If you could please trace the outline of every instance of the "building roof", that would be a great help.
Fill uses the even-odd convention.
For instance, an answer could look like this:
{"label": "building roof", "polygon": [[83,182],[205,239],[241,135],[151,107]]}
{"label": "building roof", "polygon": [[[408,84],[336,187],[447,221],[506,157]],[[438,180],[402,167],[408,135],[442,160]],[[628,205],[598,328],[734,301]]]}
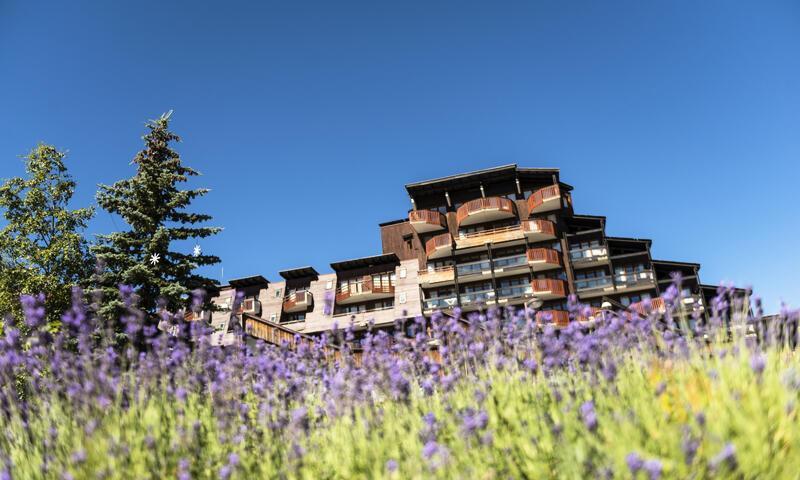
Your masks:
{"label": "building roof", "polygon": [[309,266],[308,266],[280,271],[279,274],[286,280],[298,279],[303,278],[311,278],[315,280],[317,279],[319,274],[313,267]]}
{"label": "building roof", "polygon": [[232,287],[247,287],[261,285],[268,285],[269,281],[264,277],[260,275],[254,275],[252,276],[244,277],[236,279],[233,279],[228,282],[228,285]]}
{"label": "building roof", "polygon": [[688,266],[700,268],[700,263],[686,262],[675,261],[659,260],[654,259],[653,258],[652,263],[657,264],[671,265],[682,266]]}
{"label": "building roof", "polygon": [[393,225],[408,222],[408,218],[400,218],[402,219],[398,219],[379,223],[379,227],[381,227]]}
{"label": "building roof", "polygon": [[398,257],[395,253],[387,253],[389,254],[384,254],[347,260],[330,263],[331,267],[334,271],[338,272],[381,265],[399,265],[400,261]]}
{"label": "building roof", "polygon": [[653,240],[649,239],[644,239],[628,237],[614,237],[608,236],[605,238],[609,241],[627,242],[636,243],[644,243],[651,244]]}
{"label": "building roof", "polygon": [[[518,168],[516,164],[509,164],[500,166],[418,182],[406,184],[405,188],[410,196],[422,194],[427,194],[456,189],[474,187],[486,182],[513,180],[517,178],[538,178],[543,180],[550,179],[554,173],[557,177],[560,169],[554,168]],[[572,186],[559,181],[561,186],[567,190],[572,190]]]}

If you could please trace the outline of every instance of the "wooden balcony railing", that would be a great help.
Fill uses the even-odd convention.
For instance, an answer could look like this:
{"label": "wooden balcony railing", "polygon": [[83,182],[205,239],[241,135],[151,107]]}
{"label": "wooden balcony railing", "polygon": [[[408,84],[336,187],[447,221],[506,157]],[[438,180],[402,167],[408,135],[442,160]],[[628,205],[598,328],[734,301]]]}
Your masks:
{"label": "wooden balcony railing", "polygon": [[646,315],[651,311],[662,313],[666,311],[666,306],[663,298],[659,297],[650,299],[650,309],[647,308],[644,301],[633,303],[629,306],[629,309],[638,313],[642,316]]}
{"label": "wooden balcony railing", "polygon": [[425,284],[453,281],[454,279],[454,266],[445,266],[437,268],[419,271],[419,277],[420,283]]}
{"label": "wooden balcony railing", "polygon": [[534,279],[531,283],[533,294],[537,296],[546,295],[557,297],[555,296],[561,297],[566,296],[566,287],[564,281],[556,279]]}
{"label": "wooden balcony railing", "polygon": [[527,255],[528,263],[536,268],[537,265],[542,267],[555,268],[562,266],[562,258],[559,251],[547,248],[534,248],[527,251]]}
{"label": "wooden balcony railing", "polygon": [[445,233],[434,236],[425,242],[426,256],[431,257],[438,252],[446,250],[447,255],[452,251],[452,245],[453,241],[452,237],[449,233]]}
{"label": "wooden balcony railing", "polygon": [[503,227],[462,234],[456,239],[456,246],[459,248],[465,248],[483,245],[487,243],[496,243],[513,240],[520,240],[524,238],[524,235],[520,225],[512,225]]}
{"label": "wooden balcony railing", "polygon": [[284,328],[274,323],[264,320],[256,319],[248,315],[244,317],[245,323],[245,332],[249,335],[263,340],[274,345],[281,346],[285,341],[289,346],[294,346],[297,333],[287,328]]}
{"label": "wooden balcony railing", "polygon": [[[540,211],[553,210],[560,208],[560,189],[558,185],[552,185],[540,189],[532,193],[527,200],[530,213],[532,213]],[[552,208],[544,209],[543,208],[548,201],[552,204]],[[559,199],[559,202],[551,202],[553,199]]]}
{"label": "wooden balcony railing", "polygon": [[464,221],[469,217],[485,211],[496,211],[501,213],[498,218],[514,216],[514,202],[504,197],[490,197],[486,198],[481,198],[472,200],[465,203],[457,209],[456,216],[458,225],[470,223]]}
{"label": "wooden balcony railing", "polygon": [[416,231],[421,233],[439,230],[446,228],[446,216],[439,212],[434,210],[413,210],[409,212],[409,222]]}
{"label": "wooden balcony railing", "polygon": [[394,285],[382,284],[378,285],[374,285],[373,280],[371,275],[366,275],[359,284],[341,286],[336,289],[336,302],[344,302],[350,299],[362,296],[367,297],[388,295],[394,295],[395,289]]}
{"label": "wooden balcony railing", "polygon": [[284,298],[283,305],[283,310],[289,312],[306,309],[313,303],[313,295],[308,290],[300,290],[291,293]]}
{"label": "wooden balcony railing", "polygon": [[544,237],[549,237],[556,238],[555,224],[549,220],[539,219],[534,219],[532,220],[525,220],[521,222],[521,229],[525,235],[538,235]]}
{"label": "wooden balcony railing", "polygon": [[536,313],[536,320],[540,325],[553,324],[558,327],[566,327],[569,323],[569,312],[562,310],[543,310]]}

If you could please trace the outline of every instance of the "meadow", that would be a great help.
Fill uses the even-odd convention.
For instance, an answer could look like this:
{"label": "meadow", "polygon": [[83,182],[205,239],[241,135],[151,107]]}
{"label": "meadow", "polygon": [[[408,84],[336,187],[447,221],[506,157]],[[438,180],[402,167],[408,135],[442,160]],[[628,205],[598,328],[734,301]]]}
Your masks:
{"label": "meadow", "polygon": [[[145,321],[130,291],[124,292],[128,307],[122,318],[128,341],[123,343],[94,315],[79,291],[57,334],[46,329],[42,297],[23,297],[24,319],[6,319],[0,350],[1,395],[0,479],[136,478],[283,478],[287,479],[386,478],[536,479],[541,478],[797,478],[800,467],[800,362],[793,348],[799,312],[785,310],[769,324],[761,322],[758,303],[721,287],[707,320],[684,311],[675,285],[665,293],[666,312],[604,313],[591,327],[574,321],[563,331],[531,322],[531,312],[488,312],[461,319],[438,314],[426,325],[422,319],[398,326],[396,333],[377,331],[367,334],[358,358],[347,350],[354,333],[348,326],[312,343],[277,346],[251,342],[227,348],[214,347],[202,322],[184,322],[181,315],[161,314],[178,329],[178,336],[167,336]],[[572,305],[574,319],[585,317],[589,307]],[[329,343],[344,345],[335,356]]]}

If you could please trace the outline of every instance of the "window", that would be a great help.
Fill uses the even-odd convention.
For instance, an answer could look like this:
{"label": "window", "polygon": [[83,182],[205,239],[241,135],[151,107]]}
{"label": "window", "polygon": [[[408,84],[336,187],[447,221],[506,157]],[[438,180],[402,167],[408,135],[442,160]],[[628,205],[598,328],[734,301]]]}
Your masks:
{"label": "window", "polygon": [[276,289],[275,294],[275,298],[281,298],[281,291],[283,291],[279,288],[280,289]]}
{"label": "window", "polygon": [[306,313],[302,312],[301,313],[297,313],[291,314],[286,317],[285,323],[292,322],[296,322],[305,321],[306,317]]}

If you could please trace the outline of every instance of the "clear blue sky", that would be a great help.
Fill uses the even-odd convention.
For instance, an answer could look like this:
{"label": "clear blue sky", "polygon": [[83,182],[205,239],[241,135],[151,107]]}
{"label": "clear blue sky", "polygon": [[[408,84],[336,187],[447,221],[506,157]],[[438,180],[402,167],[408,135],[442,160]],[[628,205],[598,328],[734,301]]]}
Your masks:
{"label": "clear blue sky", "polygon": [[[79,183],[76,206],[92,202],[96,184],[113,182],[134,173],[129,161],[140,147],[144,120],[174,108],[174,128],[185,140],[179,148],[185,162],[205,174],[195,183],[213,190],[197,207],[212,213],[225,232],[200,246],[223,257],[225,279],[259,273],[276,280],[280,269],[310,264],[326,272],[330,262],[381,252],[377,223],[403,217],[409,206],[404,183],[502,164],[561,168],[563,180],[575,186],[574,203],[579,213],[608,215],[608,234],[652,238],[655,258],[700,261],[706,284],[729,280],[756,287],[773,311],[782,300],[800,304],[800,199],[800,4],[793,0],[766,2],[695,1],[549,2],[203,2],[187,1],[85,2],[0,0],[0,178],[22,173],[18,157],[40,140],[70,150],[69,167]],[[114,227],[108,214],[99,212],[90,232],[107,232]]]}

